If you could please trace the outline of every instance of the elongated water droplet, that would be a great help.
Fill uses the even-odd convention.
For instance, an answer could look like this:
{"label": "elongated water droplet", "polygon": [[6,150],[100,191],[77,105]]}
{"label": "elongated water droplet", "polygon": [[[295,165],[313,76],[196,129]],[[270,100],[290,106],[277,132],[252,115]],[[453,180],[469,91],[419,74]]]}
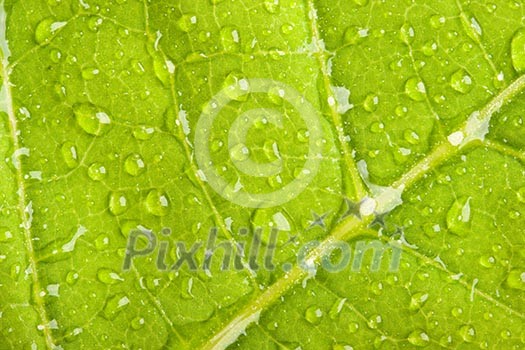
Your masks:
{"label": "elongated water droplet", "polygon": [[373,315],[367,322],[368,327],[371,329],[377,329],[382,322],[382,317],[379,315]]}
{"label": "elongated water droplet", "polygon": [[408,45],[414,40],[415,33],[414,29],[411,25],[410,23],[404,23],[400,29],[400,37],[403,42]]}
{"label": "elongated water droplet", "polygon": [[230,26],[225,26],[220,31],[220,38],[223,49],[227,52],[236,52],[240,51],[240,34],[237,28]]}
{"label": "elongated water droplet", "polygon": [[514,289],[523,290],[525,290],[525,270],[521,270],[515,269],[510,271],[506,281],[508,286]]}
{"label": "elongated water droplet", "polygon": [[469,325],[464,325],[459,328],[458,333],[461,337],[466,343],[470,343],[474,341],[476,334],[475,328]]}
{"label": "elongated water droplet", "polygon": [[450,231],[455,234],[460,236],[464,236],[470,233],[471,225],[471,197],[461,197],[454,202],[450,208],[447,213],[447,226]]}
{"label": "elongated water droplet", "polygon": [[428,299],[428,294],[426,293],[415,293],[411,298],[409,306],[409,310],[413,311],[417,311],[418,310],[425,304]]}
{"label": "elongated water droplet", "polygon": [[77,123],[85,132],[91,135],[97,136],[106,133],[109,129],[111,121],[107,113],[93,105],[88,103],[83,103],[81,104],[77,104],[73,106],[74,115],[75,115]]}
{"label": "elongated water droplet", "polygon": [[118,273],[111,269],[106,268],[102,268],[97,271],[97,277],[100,282],[110,285],[112,284],[116,284],[121,282],[124,280]]}
{"label": "elongated water droplet", "polygon": [[520,28],[514,35],[511,42],[511,53],[512,63],[514,67],[517,72],[521,72],[525,71],[525,28]]}
{"label": "elongated water droplet", "polygon": [[76,146],[71,142],[66,142],[62,145],[61,150],[61,152],[64,160],[66,164],[69,168],[74,168],[78,166],[78,154]]}
{"label": "elongated water droplet", "polygon": [[370,95],[367,95],[363,103],[363,106],[365,110],[369,112],[373,112],[376,110],[379,103],[379,97],[373,94],[368,94]]}
{"label": "elongated water droplet", "polygon": [[153,127],[150,127],[142,125],[140,126],[139,126],[133,130],[133,135],[137,140],[144,141],[151,139],[153,137],[155,130]]}
{"label": "elongated water droplet", "polygon": [[154,189],[156,190],[151,190],[148,194],[146,198],[145,204],[146,208],[150,214],[161,217],[167,215],[169,211],[169,201],[167,196],[164,192]]}
{"label": "elongated water droplet", "polygon": [[232,99],[238,101],[246,101],[247,99],[250,86],[249,87],[249,82],[242,73],[237,71],[232,71],[234,72],[229,73],[224,82],[223,87],[227,96]]}
{"label": "elongated water droplet", "polygon": [[197,16],[193,14],[184,14],[177,22],[178,28],[184,32],[190,32],[196,28],[197,24]]}

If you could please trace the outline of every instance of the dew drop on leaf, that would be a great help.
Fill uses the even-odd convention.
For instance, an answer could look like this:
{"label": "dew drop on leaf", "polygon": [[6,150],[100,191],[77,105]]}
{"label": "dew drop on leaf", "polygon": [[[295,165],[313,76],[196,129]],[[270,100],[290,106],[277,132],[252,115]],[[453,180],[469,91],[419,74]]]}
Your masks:
{"label": "dew drop on leaf", "polygon": [[428,335],[422,330],[414,330],[414,331],[410,333],[407,339],[409,343],[417,347],[424,347],[430,344],[430,339]]}
{"label": "dew drop on leaf", "polygon": [[137,316],[131,320],[131,325],[132,329],[137,330],[138,330],[144,327],[145,321],[143,317]]}
{"label": "dew drop on leaf", "polygon": [[123,309],[129,305],[130,301],[128,297],[123,293],[120,293],[108,298],[102,311],[102,315],[109,320],[113,320]]}
{"label": "dew drop on leaf", "polygon": [[416,293],[411,296],[411,298],[409,306],[409,310],[413,311],[417,311],[422,308],[428,299],[428,294],[426,293]]}
{"label": "dew drop on leaf", "polygon": [[97,279],[101,282],[105,284],[110,285],[119,283],[123,281],[123,279],[118,273],[111,269],[105,268],[100,268],[97,272]]}
{"label": "dew drop on leaf", "polygon": [[405,92],[409,98],[410,98],[415,101],[422,101],[425,99],[426,93],[426,89],[425,84],[418,78],[414,77],[409,79],[408,79],[405,84]]}
{"label": "dew drop on leaf", "polygon": [[408,45],[411,44],[414,39],[415,33],[414,29],[410,23],[404,23],[400,29],[400,38],[404,43]]}
{"label": "dew drop on leaf", "polygon": [[44,44],[48,42],[52,37],[58,29],[62,28],[67,22],[61,22],[57,21],[53,18],[46,18],[39,22],[35,30],[35,41],[39,44]]}
{"label": "dew drop on leaf", "polygon": [[66,142],[62,145],[61,149],[61,153],[64,160],[67,166],[72,169],[78,166],[78,152],[76,146],[71,142]]}
{"label": "dew drop on leaf", "polygon": [[359,328],[359,324],[356,322],[350,322],[348,325],[348,329],[349,333],[353,334],[357,332]]}
{"label": "dew drop on leaf", "polygon": [[161,217],[167,215],[169,211],[169,201],[167,195],[162,191],[155,189],[149,192],[146,197],[145,204],[147,211],[151,214],[155,216]]}
{"label": "dew drop on leaf", "polygon": [[473,82],[471,77],[465,70],[461,69],[455,72],[451,75],[450,82],[451,87],[456,91],[465,94],[471,91],[473,87]]}
{"label": "dew drop on leaf", "polygon": [[374,315],[368,319],[367,324],[370,329],[377,329],[382,322],[382,318],[380,315],[376,314],[377,315]]}
{"label": "dew drop on leaf", "polygon": [[511,57],[514,68],[517,72],[521,72],[525,71],[525,28],[520,28],[514,35],[511,42]]}
{"label": "dew drop on leaf", "polygon": [[319,324],[323,315],[323,312],[316,306],[310,306],[305,312],[304,316],[307,322],[311,324]]}
{"label": "dew drop on leaf", "polygon": [[266,11],[272,14],[274,14],[278,12],[280,5],[280,0],[264,0],[264,2],[263,4]]}
{"label": "dew drop on leaf", "polygon": [[461,236],[465,236],[470,232],[471,226],[471,197],[462,197],[454,201],[447,213],[447,226],[450,231],[455,234]]}
{"label": "dew drop on leaf", "polygon": [[469,325],[464,325],[459,328],[458,333],[460,336],[466,343],[470,343],[474,341],[476,334],[475,328],[473,326]]}
{"label": "dew drop on leaf", "polygon": [[106,177],[107,173],[106,169],[102,164],[98,163],[92,163],[88,168],[88,175],[92,180],[97,181],[101,181]]}
{"label": "dew drop on leaf", "polygon": [[197,16],[193,14],[183,14],[177,21],[177,25],[180,30],[187,33],[192,31],[196,28],[197,24]]}
{"label": "dew drop on leaf", "polygon": [[365,98],[363,105],[364,109],[369,112],[373,112],[378,109],[377,108],[379,103],[379,99],[377,95],[372,94],[368,94]]}
{"label": "dew drop on leaf", "polygon": [[120,215],[124,213],[128,210],[129,206],[128,201],[126,197],[123,193],[119,192],[111,192],[109,198],[109,209],[112,214],[116,216]]}
{"label": "dew drop on leaf", "polygon": [[131,154],[125,159],[124,164],[124,168],[127,173],[132,176],[137,176],[143,173],[144,172],[146,167],[144,161],[140,155],[138,154]]}
{"label": "dew drop on leaf", "polygon": [[445,23],[446,21],[445,17],[438,15],[434,15],[430,17],[430,24],[434,29],[438,29],[442,27]]}
{"label": "dew drop on leaf", "polygon": [[111,121],[107,113],[93,105],[88,103],[84,103],[80,104],[73,105],[74,114],[78,125],[87,133],[91,135],[98,136],[106,133],[109,129]]}
{"label": "dew drop on leaf", "polygon": [[224,51],[229,52],[240,52],[240,35],[239,31],[236,27],[230,26],[224,26],[220,31],[220,40]]}
{"label": "dew drop on leaf", "polygon": [[525,270],[512,269],[509,273],[506,280],[507,285],[511,288],[521,290],[525,290]]}
{"label": "dew drop on leaf", "polygon": [[79,277],[79,276],[78,272],[74,271],[69,271],[66,275],[66,283],[69,283],[67,284],[72,285],[76,283]]}

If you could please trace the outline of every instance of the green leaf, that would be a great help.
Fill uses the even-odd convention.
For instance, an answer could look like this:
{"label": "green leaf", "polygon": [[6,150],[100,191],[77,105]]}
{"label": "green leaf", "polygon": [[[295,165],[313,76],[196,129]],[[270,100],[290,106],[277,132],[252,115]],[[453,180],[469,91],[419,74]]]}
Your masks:
{"label": "green leaf", "polygon": [[525,346],[523,293],[525,289],[525,130],[523,124],[525,77],[525,34],[522,2],[326,0],[203,0],[185,1],[5,0],[0,15],[1,78],[0,177],[0,349],[261,349],[478,348],[519,349]]}

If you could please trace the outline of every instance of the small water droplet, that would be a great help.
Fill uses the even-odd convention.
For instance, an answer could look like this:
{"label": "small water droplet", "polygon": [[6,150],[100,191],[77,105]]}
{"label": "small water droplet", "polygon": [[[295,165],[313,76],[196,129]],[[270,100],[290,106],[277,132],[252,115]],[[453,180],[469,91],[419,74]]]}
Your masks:
{"label": "small water droplet", "polygon": [[93,105],[88,103],[83,103],[81,104],[77,104],[73,106],[74,115],[75,115],[77,123],[85,132],[91,135],[98,136],[108,132],[111,121],[107,113]]}
{"label": "small water droplet", "polygon": [[131,326],[134,330],[138,330],[144,327],[145,321],[143,317],[137,316],[131,320]]}
{"label": "small water droplet", "polygon": [[474,341],[476,334],[475,328],[472,326],[468,325],[464,325],[459,328],[458,333],[461,337],[466,343],[470,343]]}
{"label": "small water droplet", "polygon": [[379,315],[373,315],[367,322],[367,324],[370,329],[377,329],[382,322],[382,317]]}
{"label": "small water droplet", "polygon": [[155,132],[155,130],[153,127],[149,127],[144,125],[140,125],[133,130],[133,135],[137,140],[144,141],[148,140],[152,138]]}
{"label": "small water droplet", "polygon": [[87,24],[89,29],[94,32],[98,32],[99,28],[103,22],[103,19],[99,17],[93,16],[92,16],[88,19]]}
{"label": "small water droplet", "polygon": [[408,79],[405,84],[405,92],[409,98],[410,98],[415,101],[422,101],[425,99],[426,93],[426,88],[424,83],[418,78],[414,77],[409,79]]}
{"label": "small water droplet", "polygon": [[422,47],[421,49],[424,55],[429,56],[434,56],[438,48],[438,44],[433,41],[427,41]]}
{"label": "small water droplet", "polygon": [[454,307],[453,309],[452,307],[451,313],[454,317],[459,318],[463,313],[463,309],[460,307]]}
{"label": "small water droplet", "polygon": [[432,17],[431,15],[430,22],[431,26],[435,29],[439,29],[440,28],[444,25],[446,21],[445,17],[438,15],[433,15]]}
{"label": "small water droplet", "polygon": [[409,343],[417,347],[424,347],[430,344],[430,340],[429,336],[422,330],[414,330],[414,331],[410,333],[407,339]]}
{"label": "small water droplet", "polygon": [[98,163],[94,163],[89,166],[88,171],[88,175],[92,180],[97,181],[101,181],[106,177],[107,173],[106,169],[102,164]]}
{"label": "small water droplet", "polygon": [[411,298],[409,306],[409,310],[412,311],[416,311],[422,308],[425,303],[427,302],[428,298],[428,294],[426,293],[415,293]]}
{"label": "small water droplet", "polygon": [[353,0],[354,3],[358,6],[362,7],[367,5],[368,4],[368,0]]}
{"label": "small water droplet", "polygon": [[521,290],[525,290],[525,271],[523,270],[514,269],[510,271],[506,281],[508,286],[511,288]]}
{"label": "small water droplet", "polygon": [[349,333],[353,334],[357,332],[359,328],[359,324],[355,322],[350,322],[348,325],[348,329]]}
{"label": "small water droplet", "polygon": [[130,302],[129,298],[123,293],[120,293],[108,298],[102,311],[102,315],[109,320],[113,320]]}
{"label": "small water droplet", "polygon": [[479,262],[483,267],[490,268],[494,266],[496,262],[496,259],[492,256],[483,256],[479,258]]}
{"label": "small water droplet", "polygon": [[158,190],[154,189],[149,192],[146,198],[145,203],[146,208],[149,213],[155,216],[161,217],[167,215],[169,212],[169,200],[165,192]]}
{"label": "small water droplet", "polygon": [[381,122],[373,122],[370,127],[370,131],[373,133],[380,133],[384,131],[385,125]]}
{"label": "small water droplet", "polygon": [[414,40],[415,33],[414,29],[410,23],[404,23],[400,29],[400,37],[403,42],[408,45]]}
{"label": "small water droplet", "polygon": [[307,321],[312,324],[319,324],[323,315],[323,312],[316,306],[310,306],[306,311],[304,316]]}
{"label": "small water droplet", "polygon": [[116,216],[120,215],[126,212],[129,208],[128,201],[125,195],[121,192],[111,192],[109,198],[109,209],[112,214]]}
{"label": "small water droplet", "polygon": [[291,33],[292,32],[294,28],[293,24],[289,23],[288,23],[281,25],[281,32],[286,35]]}
{"label": "small water droplet", "polygon": [[141,174],[145,171],[145,165],[144,161],[140,155],[138,154],[130,154],[126,159],[124,163],[124,168],[127,173],[132,176],[137,176]]}
{"label": "small water droplet", "polygon": [[56,49],[52,49],[50,52],[50,57],[51,61],[55,63],[59,63],[60,62],[62,58],[62,52]]}
{"label": "small water droplet", "polygon": [[220,38],[223,49],[227,52],[239,52],[241,47],[240,40],[240,35],[239,31],[236,27],[230,26],[224,26],[220,31]]}
{"label": "small water droplet", "polygon": [[447,213],[447,226],[450,231],[455,234],[461,236],[465,236],[470,232],[471,224],[471,197],[461,197],[454,202],[450,208]]}
{"label": "small water droplet", "polygon": [[511,42],[511,55],[512,63],[514,68],[517,72],[521,72],[525,71],[525,28],[520,28],[514,35]]}
{"label": "small water droplet", "polygon": [[223,83],[223,87],[225,90],[225,94],[230,98],[237,101],[246,101],[248,96],[249,89],[250,87],[249,82],[242,73],[237,71],[232,71],[234,72],[230,72]]}
{"label": "small water droplet", "polygon": [[79,277],[79,274],[75,271],[69,271],[66,275],[66,283],[69,283],[67,284],[72,285],[76,283]]}
{"label": "small water droplet", "polygon": [[465,94],[471,91],[473,87],[473,81],[471,77],[465,70],[461,69],[453,73],[450,79],[450,84],[453,89],[458,92]]}
{"label": "small water droplet", "polygon": [[86,80],[93,80],[100,72],[98,68],[92,67],[86,67],[82,69],[81,74],[83,79]]}
{"label": "small water droplet", "polygon": [[99,281],[105,284],[110,285],[119,283],[123,281],[124,280],[118,273],[111,269],[107,268],[100,268],[97,272],[97,277]]}
{"label": "small water droplet", "polygon": [[346,29],[344,33],[343,40],[345,44],[355,45],[359,43],[364,40],[364,38],[368,37],[368,29],[355,26],[351,26]]}
{"label": "small water droplet", "polygon": [[250,154],[250,152],[248,148],[243,144],[237,144],[229,150],[230,156],[233,160],[239,161],[243,161],[249,158]]}
{"label": "small water droplet", "polygon": [[365,110],[369,112],[373,112],[376,110],[379,103],[379,99],[377,95],[372,94],[368,94],[370,95],[367,95],[363,103],[363,106]]}
{"label": "small water droplet", "polygon": [[279,0],[264,0],[264,4],[263,2],[264,7],[269,13],[274,14],[278,12],[280,4]]}
{"label": "small water droplet", "polygon": [[77,167],[79,163],[78,158],[78,154],[76,146],[71,142],[66,142],[62,145],[61,149],[61,153],[64,160],[67,166],[72,169],[73,168]]}
{"label": "small water droplet", "polygon": [[193,14],[185,14],[181,16],[177,22],[177,24],[180,30],[187,33],[193,31],[197,26],[197,16]]}
{"label": "small water droplet", "polygon": [[105,234],[100,234],[95,240],[95,246],[97,250],[101,251],[107,249],[109,245],[109,237]]}

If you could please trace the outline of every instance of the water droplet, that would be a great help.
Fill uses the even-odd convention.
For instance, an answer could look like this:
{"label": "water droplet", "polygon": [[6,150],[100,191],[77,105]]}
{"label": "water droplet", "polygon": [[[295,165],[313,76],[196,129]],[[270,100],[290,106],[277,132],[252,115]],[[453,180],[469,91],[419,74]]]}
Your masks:
{"label": "water droplet", "polygon": [[471,77],[465,70],[461,69],[452,74],[450,81],[450,84],[453,89],[458,92],[465,94],[471,91],[473,87],[473,82]]}
{"label": "water droplet", "polygon": [[400,37],[403,42],[408,45],[414,40],[415,33],[414,29],[411,25],[410,23],[404,23],[400,29]]}
{"label": "water droplet", "polygon": [[412,311],[416,311],[420,309],[421,309],[428,299],[428,294],[426,293],[415,293],[411,298],[409,306],[409,310]]}
{"label": "water droplet", "polygon": [[408,79],[405,84],[405,92],[409,97],[410,98],[415,101],[422,101],[425,99],[426,93],[426,88],[424,83],[418,78],[414,77],[409,79]]}
{"label": "water droplet", "polygon": [[86,67],[82,69],[81,74],[83,79],[86,80],[93,80],[100,72],[98,68],[92,67]]}
{"label": "water droplet", "polygon": [[349,333],[353,334],[357,332],[359,328],[359,324],[355,322],[350,322],[348,325],[348,329]]}
{"label": "water droplet", "polygon": [[370,329],[377,329],[382,322],[382,317],[379,315],[373,315],[367,322],[367,324]]}
{"label": "water droplet", "polygon": [[354,3],[358,6],[366,6],[368,4],[368,0],[354,0]]}
{"label": "water droplet", "polygon": [[269,13],[274,14],[278,12],[280,4],[279,5],[279,0],[264,0],[264,4],[263,2],[264,7]]}
{"label": "water droplet", "polygon": [[144,327],[145,321],[143,317],[138,316],[134,318],[133,318],[131,322],[131,326],[134,330],[138,330]]}
{"label": "water droplet", "polygon": [[123,281],[124,280],[118,273],[111,269],[105,268],[100,268],[97,272],[97,277],[100,282],[110,285],[119,283]]}
{"label": "water droplet", "polygon": [[177,22],[177,24],[180,30],[187,33],[192,31],[196,28],[197,24],[197,16],[193,14],[185,14],[181,16]]}
{"label": "water droplet", "polygon": [[525,203],[525,187],[521,187],[517,192],[517,197],[520,203]]}
{"label": "water droplet", "polygon": [[101,181],[106,177],[107,173],[106,169],[102,164],[98,163],[94,163],[89,166],[88,171],[88,175],[92,180],[97,181]]}
{"label": "water droplet", "polygon": [[143,125],[136,127],[133,131],[133,135],[137,140],[144,141],[148,140],[152,138],[155,132],[155,130],[153,127],[149,127],[144,125]]}
{"label": "water droplet", "polygon": [[413,145],[415,145],[419,143],[420,142],[420,138],[418,134],[413,130],[412,129],[408,129],[404,131],[404,139],[409,143]]}
{"label": "water droplet", "polygon": [[100,234],[95,240],[95,246],[97,250],[101,251],[107,249],[109,246],[109,238],[108,236],[104,234]]}
{"label": "water droplet", "polygon": [[124,168],[127,173],[132,176],[137,176],[141,174],[145,171],[145,164],[142,158],[139,154],[130,154],[126,159],[124,163]]}
{"label": "water droplet", "polygon": [[314,324],[319,324],[323,315],[323,312],[316,306],[311,306],[306,310],[305,315],[305,319],[310,323],[316,325]]}
{"label": "water droplet", "polygon": [[230,156],[233,160],[239,161],[243,161],[249,158],[250,154],[250,152],[248,148],[243,144],[237,144],[229,150]]}
{"label": "water droplet", "polygon": [[346,301],[346,298],[342,298],[344,299],[338,299],[332,306],[329,312],[329,317],[333,320],[337,318],[337,317],[341,312],[343,308]]}
{"label": "water droplet", "polygon": [[99,28],[103,22],[103,19],[99,17],[93,16],[88,19],[87,24],[89,29],[94,32],[98,32]]}
{"label": "water droplet", "polygon": [[224,82],[223,87],[227,96],[232,99],[238,101],[246,101],[247,99],[250,86],[249,87],[249,82],[242,73],[237,71],[232,71],[234,72],[229,73]]}
{"label": "water droplet", "polygon": [[433,15],[432,17],[431,15],[430,22],[431,26],[435,29],[439,29],[440,28],[444,25],[446,21],[445,17],[438,15]]}
{"label": "water droplet", "polygon": [[515,269],[510,271],[506,281],[508,286],[511,288],[521,290],[525,290],[525,271]]}
{"label": "water droplet", "polygon": [[469,325],[464,325],[459,328],[458,333],[461,337],[466,343],[470,343],[474,341],[476,334],[475,328]]}
{"label": "water droplet", "polygon": [[56,31],[66,25],[66,22],[59,22],[52,18],[47,18],[39,22],[35,30],[35,41],[39,44],[46,44],[52,38]]}
{"label": "water droplet", "polygon": [[492,256],[483,256],[479,258],[479,261],[481,265],[487,268],[490,268],[494,266],[496,261],[496,259]]}
{"label": "water droplet", "polygon": [[61,149],[61,153],[64,160],[66,164],[69,168],[73,168],[77,167],[79,163],[78,160],[78,154],[76,146],[71,142],[66,142],[62,145]]}
{"label": "water droplet", "polygon": [[512,63],[514,67],[517,72],[521,72],[525,71],[525,28],[520,28],[514,35],[511,42],[511,55]]}
{"label": "water droplet", "polygon": [[384,131],[385,125],[381,122],[373,122],[370,127],[370,131],[373,133],[380,133]]}
{"label": "water droplet", "polygon": [[281,32],[286,35],[291,33],[292,32],[294,28],[293,24],[289,23],[288,23],[281,25]]}
{"label": "water droplet", "polygon": [[453,309],[452,307],[451,313],[454,317],[459,318],[463,313],[463,309],[460,307],[454,307]]}
{"label": "water droplet", "polygon": [[424,347],[428,345],[429,345],[430,339],[428,335],[422,330],[414,330],[414,331],[410,333],[407,339],[409,343],[415,346],[420,347]]}
{"label": "water droplet", "polygon": [[154,189],[149,192],[146,198],[145,204],[146,208],[150,214],[161,217],[167,215],[169,211],[169,201],[167,195],[163,192],[159,190]]}
{"label": "water droplet", "polygon": [[130,302],[129,298],[123,293],[119,293],[107,299],[105,306],[102,311],[102,315],[109,320],[113,320]]}
{"label": "water droplet", "polygon": [[472,40],[477,41],[481,37],[482,33],[482,29],[477,19],[471,14],[466,13],[462,13],[460,17],[461,18],[461,22],[465,32]]}
{"label": "water droplet", "polygon": [[240,52],[240,34],[237,28],[230,26],[225,26],[220,31],[220,38],[223,49],[227,52]]}
{"label": "water droplet", "polygon": [[424,55],[429,56],[434,56],[438,48],[437,43],[436,43],[433,41],[428,41],[423,45],[421,49]]}
{"label": "water droplet", "polygon": [[73,105],[74,116],[75,115],[77,123],[86,133],[96,136],[101,135],[105,133],[109,130],[109,126],[111,121],[107,113],[93,105],[88,103],[84,103],[80,104]]}
{"label": "water droplet", "polygon": [[368,29],[361,28],[356,26],[350,26],[345,30],[343,38],[345,44],[349,44],[353,45],[357,44],[363,40],[368,36]]}
{"label": "water droplet", "polygon": [[109,209],[112,214],[116,216],[120,215],[124,213],[128,210],[129,206],[128,205],[128,201],[126,197],[123,193],[119,192],[112,192],[109,197]]}
{"label": "water droplet", "polygon": [[470,203],[471,197],[461,197],[454,202],[450,208],[447,213],[447,226],[450,231],[455,234],[461,236],[465,236],[470,232],[471,224],[471,208]]}
{"label": "water droplet", "polygon": [[379,103],[379,97],[373,94],[368,94],[370,95],[367,95],[363,103],[364,109],[369,112],[373,112],[376,110]]}
{"label": "water droplet", "polygon": [[76,283],[79,277],[79,274],[75,271],[69,271],[66,275],[66,282],[70,285],[72,285]]}
{"label": "water droplet", "polygon": [[52,49],[50,52],[50,57],[51,61],[55,63],[59,63],[61,61],[62,55],[61,51],[60,51],[56,49]]}

